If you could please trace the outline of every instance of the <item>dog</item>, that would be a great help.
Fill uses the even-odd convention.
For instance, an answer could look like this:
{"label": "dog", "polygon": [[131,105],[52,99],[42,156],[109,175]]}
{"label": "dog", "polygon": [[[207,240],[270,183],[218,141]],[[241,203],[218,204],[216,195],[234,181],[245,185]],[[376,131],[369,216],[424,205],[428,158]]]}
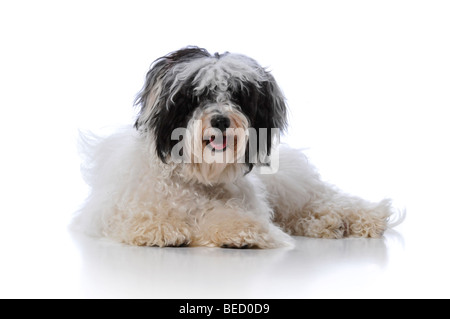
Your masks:
{"label": "dog", "polygon": [[145,84],[134,102],[139,111],[134,126],[127,127],[106,138],[84,137],[86,161],[83,166],[84,176],[92,191],[73,221],[74,227],[95,236],[107,237],[126,244],[142,246],[199,246],[237,248],[273,248],[293,245],[293,235],[321,238],[368,237],[379,238],[389,226],[395,226],[391,219],[394,213],[390,199],[375,203],[346,194],[334,186],[322,181],[317,171],[302,152],[279,143],[279,135],[287,128],[287,107],[284,95],[271,73],[247,56],[233,53],[211,54],[206,49],[190,46],[168,54],[154,61],[147,74]]}

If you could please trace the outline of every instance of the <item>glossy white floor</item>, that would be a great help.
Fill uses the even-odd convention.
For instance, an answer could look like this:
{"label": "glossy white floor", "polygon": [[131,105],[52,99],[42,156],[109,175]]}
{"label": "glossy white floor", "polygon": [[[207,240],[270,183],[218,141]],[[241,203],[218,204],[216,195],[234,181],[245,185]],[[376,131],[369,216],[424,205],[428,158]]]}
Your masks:
{"label": "glossy white floor", "polygon": [[[226,7],[214,7],[208,2],[187,2],[160,4],[148,2],[79,1],[71,5],[56,1],[0,4],[0,25],[2,44],[0,55],[0,140],[3,151],[0,161],[0,298],[38,297],[239,298],[279,298],[354,297],[359,298],[450,297],[449,208],[450,154],[449,148],[450,64],[450,34],[449,5],[445,2],[387,1],[365,4],[361,1],[272,3],[260,1],[254,3],[229,0]],[[99,130],[107,125],[131,123],[133,116],[131,105],[151,61],[164,54],[188,44],[197,44],[213,51],[241,52],[251,56],[272,69],[289,102],[291,130],[284,140],[295,147],[307,147],[306,152],[324,178],[351,193],[373,200],[391,197],[397,207],[407,209],[406,221],[380,239],[328,240],[297,237],[295,249],[243,250],[197,248],[147,248],[131,247],[69,233],[67,227],[70,216],[82,202],[88,191],[80,176],[76,141],[78,129]],[[171,11],[170,24],[166,16]]]}

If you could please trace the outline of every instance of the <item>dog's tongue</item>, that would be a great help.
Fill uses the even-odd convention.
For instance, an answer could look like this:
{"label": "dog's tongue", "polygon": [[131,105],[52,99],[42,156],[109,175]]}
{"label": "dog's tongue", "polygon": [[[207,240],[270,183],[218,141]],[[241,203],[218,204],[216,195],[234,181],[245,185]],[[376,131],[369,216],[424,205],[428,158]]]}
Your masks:
{"label": "dog's tongue", "polygon": [[218,150],[222,150],[226,148],[227,144],[227,140],[226,136],[223,136],[222,139],[217,139],[217,141],[213,135],[210,139],[210,143],[214,149]]}

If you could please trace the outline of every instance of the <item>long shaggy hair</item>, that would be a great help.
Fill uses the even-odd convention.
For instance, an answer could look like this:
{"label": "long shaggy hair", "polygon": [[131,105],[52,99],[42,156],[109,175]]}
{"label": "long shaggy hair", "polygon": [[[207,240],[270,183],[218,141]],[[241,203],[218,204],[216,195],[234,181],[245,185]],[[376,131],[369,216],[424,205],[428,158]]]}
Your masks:
{"label": "long shaggy hair", "polygon": [[[170,133],[179,128],[187,128],[193,140],[185,141],[184,149],[190,161],[194,155],[203,156],[193,149],[194,140],[202,140],[211,126],[211,119],[218,116],[224,116],[230,118],[229,128],[241,129],[245,131],[250,127],[255,128],[256,138],[260,142],[259,128],[276,128],[284,130],[286,126],[286,107],[284,98],[273,76],[252,59],[242,55],[228,53],[211,55],[204,49],[190,47],[169,54],[155,61],[146,76],[146,82],[136,101],[141,110],[134,126],[140,131],[152,134],[156,144],[156,151],[162,162],[170,161],[170,153],[178,142]],[[192,165],[184,166],[188,175],[208,184],[220,181],[229,182],[241,175],[245,169],[240,165],[210,165],[203,162],[203,165]],[[249,172],[259,157],[270,154],[274,134],[267,134],[263,143],[258,143],[257,147],[258,158],[251,158],[247,148],[245,163]],[[241,155],[237,148],[246,146],[236,143],[236,149],[232,150],[236,159]],[[203,131],[195,132],[195,121],[201,121]],[[203,147],[209,141],[203,140]],[[239,143],[246,143],[240,138]]]}
{"label": "long shaggy hair", "polygon": [[[202,48],[187,47],[157,59],[151,66],[147,74],[145,83],[136,100],[139,113],[133,128],[126,128],[105,139],[84,137],[85,152],[88,156],[84,169],[86,180],[92,189],[90,196],[75,218],[73,225],[93,235],[109,237],[129,244],[152,246],[181,246],[255,247],[268,248],[290,245],[292,241],[288,234],[332,238],[340,238],[348,236],[380,237],[388,225],[388,219],[392,212],[389,199],[375,204],[343,193],[333,186],[321,181],[318,174],[300,151],[278,146],[277,137],[287,126],[287,109],[284,97],[273,76],[254,60],[243,55],[228,53],[212,55]],[[272,167],[264,172],[264,167]]]}

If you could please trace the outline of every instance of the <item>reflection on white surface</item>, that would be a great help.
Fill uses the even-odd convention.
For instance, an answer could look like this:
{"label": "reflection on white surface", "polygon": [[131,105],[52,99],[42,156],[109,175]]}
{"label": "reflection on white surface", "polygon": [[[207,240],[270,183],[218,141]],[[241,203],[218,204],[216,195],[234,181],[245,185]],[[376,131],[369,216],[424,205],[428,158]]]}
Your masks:
{"label": "reflection on white surface", "polygon": [[[388,263],[388,253],[385,241],[393,238],[394,234],[390,232],[385,239],[364,239],[328,240],[305,238],[297,238],[296,249],[254,250],[245,250],[210,248],[154,248],[132,247],[95,239],[78,234],[73,237],[82,256],[81,279],[81,294],[88,297],[129,297],[162,298],[282,298],[311,297],[320,293],[317,288],[328,281],[330,285],[326,288],[325,295],[338,297],[347,295],[351,287],[358,289],[372,277],[380,274]],[[345,288],[338,286],[345,283]]]}
{"label": "reflection on white surface", "polygon": [[[436,233],[434,237],[430,237],[431,232],[423,232],[423,237],[416,235],[418,226],[410,227],[406,221],[399,232],[388,230],[382,239],[355,239],[333,240],[296,237],[296,246],[291,249],[256,250],[246,249],[133,247],[66,231],[65,227],[49,229],[42,223],[33,225],[39,230],[46,229],[41,235],[32,230],[30,239],[19,238],[3,248],[0,278],[0,298],[26,297],[31,298],[350,298],[391,298],[450,297],[448,287],[450,279],[447,274],[450,264],[445,236]],[[16,232],[12,229],[1,234],[10,236]],[[433,232],[443,229],[436,226]]]}

